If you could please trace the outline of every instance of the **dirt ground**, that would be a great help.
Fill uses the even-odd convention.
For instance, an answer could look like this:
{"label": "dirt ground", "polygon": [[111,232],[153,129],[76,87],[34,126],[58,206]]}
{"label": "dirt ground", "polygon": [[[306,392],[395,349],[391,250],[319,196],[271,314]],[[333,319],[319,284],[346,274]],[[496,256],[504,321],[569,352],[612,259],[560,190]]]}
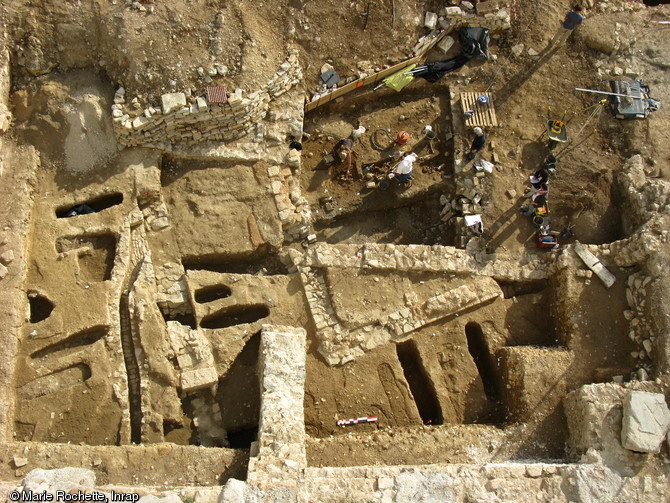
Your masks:
{"label": "dirt ground", "polygon": [[[329,367],[317,350],[319,341],[298,274],[289,274],[277,255],[284,244],[282,229],[269,195],[266,162],[233,164],[176,157],[140,149],[120,150],[112,132],[110,112],[115,88],[121,86],[144,103],[158,103],[162,93],[186,90],[200,96],[208,84],[254,91],[273,74],[291,46],[298,48],[305,78],[300,91],[309,96],[317,89],[321,65],[329,61],[342,78],[356,75],[358,63],[391,64],[405,59],[421,34],[424,11],[439,9],[444,2],[397,0],[395,19],[389,1],[283,0],[277,2],[198,0],[167,2],[1,0],[12,62],[12,106],[16,124],[9,135],[19,150],[33,145],[40,157],[27,258],[26,319],[20,335],[13,441],[119,446],[125,410],[117,396],[123,355],[108,335],[124,308],[113,304],[119,267],[117,251],[122,234],[133,211],[144,211],[139,172],[154,174],[154,187],[172,221],[171,229],[128,238],[147,242],[156,270],[169,263],[181,268],[193,297],[186,312],[159,311],[152,296],[154,340],[164,340],[167,320],[205,329],[219,380],[218,395],[179,395],[172,361],[156,350],[163,367],[150,369],[156,443],[199,444],[196,398],[223,411],[207,415],[224,423],[230,448],[248,450],[258,427],[256,364],[261,323],[302,325],[308,333],[305,426],[310,437],[308,456],[310,465],[393,464],[521,459],[566,459],[567,426],[561,403],[564,394],[580,385],[629,375],[635,366],[625,318],[627,277],[637,270],[614,269],[618,282],[608,291],[596,281],[575,283],[568,294],[575,301],[579,332],[564,338],[553,280],[531,284],[499,284],[504,296],[475,310],[422,327],[401,343],[387,343],[342,367]],[[612,181],[626,158],[641,152],[659,177],[668,178],[670,120],[666,106],[644,121],[618,122],[606,108],[598,113],[598,95],[575,92],[574,88],[606,89],[616,66],[626,70],[625,78],[644,78],[657,96],[668,95],[667,62],[670,40],[653,21],[670,18],[668,6],[603,14],[587,10],[586,24],[550,56],[530,56],[528,48],[540,52],[552,37],[567,3],[519,1],[511,30],[493,36],[489,63],[465,67],[434,84],[416,80],[402,92],[364,89],[305,115],[300,185],[310,205],[317,240],[329,243],[453,244],[453,236],[429,231],[440,223],[441,195],[455,190],[453,168],[471,137],[453,129],[450,92],[491,91],[501,125],[490,130],[483,158],[500,160],[490,177],[483,215],[487,251],[534,251],[535,227],[519,213],[531,174],[550,151],[543,139],[549,106],[554,114],[568,113],[571,142],[557,146],[558,168],[549,185],[553,228],[573,227],[574,239],[597,245],[623,238],[620,200]],[[352,276],[351,271],[330,268],[325,280],[337,320],[353,329],[407,304],[406,294],[428,297],[467,282],[467,277],[375,271]],[[371,145],[370,136],[380,128],[411,133],[405,151],[420,154],[411,188],[367,189],[364,168],[382,173],[394,164],[383,162],[394,148],[383,151]],[[361,172],[345,180],[336,179],[322,158],[361,124],[367,131],[354,146]],[[108,198],[96,215],[61,219],[59,212],[104,195]],[[340,429],[337,419],[376,415],[379,422]],[[431,148],[421,133],[426,124],[439,133]],[[193,475],[207,484],[221,483],[220,476]],[[237,458],[234,473],[240,472],[240,456],[222,448],[226,458]],[[11,200],[10,188],[0,185],[0,198]],[[182,468],[175,465],[164,477],[177,476]],[[595,48],[612,45],[609,55]],[[520,57],[511,49],[524,44]],[[444,57],[434,50],[428,60]]]}

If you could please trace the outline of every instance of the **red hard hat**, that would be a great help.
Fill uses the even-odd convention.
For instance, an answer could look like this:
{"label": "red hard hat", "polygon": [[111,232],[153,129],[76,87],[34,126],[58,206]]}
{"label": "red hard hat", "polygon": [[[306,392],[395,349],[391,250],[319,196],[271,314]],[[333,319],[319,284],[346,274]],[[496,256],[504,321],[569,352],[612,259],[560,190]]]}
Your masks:
{"label": "red hard hat", "polygon": [[398,134],[397,139],[397,144],[402,145],[406,144],[410,137],[409,133],[405,131],[400,131]]}

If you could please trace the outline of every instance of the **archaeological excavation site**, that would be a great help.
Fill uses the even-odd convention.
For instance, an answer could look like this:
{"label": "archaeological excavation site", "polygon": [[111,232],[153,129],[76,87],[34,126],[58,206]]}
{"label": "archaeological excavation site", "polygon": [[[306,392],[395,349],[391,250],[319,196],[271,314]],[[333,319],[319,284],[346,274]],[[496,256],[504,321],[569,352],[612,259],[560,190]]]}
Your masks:
{"label": "archaeological excavation site", "polygon": [[577,5],[561,0],[239,0],[0,0],[0,341],[0,496],[7,501],[130,501],[176,503],[290,502],[641,502],[670,500],[670,206],[670,5],[664,1],[583,0]]}

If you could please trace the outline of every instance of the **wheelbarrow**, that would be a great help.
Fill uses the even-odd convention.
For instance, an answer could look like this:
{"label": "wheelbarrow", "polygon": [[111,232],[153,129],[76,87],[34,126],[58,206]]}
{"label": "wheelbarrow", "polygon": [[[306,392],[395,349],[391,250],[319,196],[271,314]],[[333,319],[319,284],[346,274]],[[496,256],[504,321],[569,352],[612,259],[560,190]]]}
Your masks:
{"label": "wheelbarrow", "polygon": [[567,111],[565,111],[561,120],[551,118],[551,107],[548,107],[547,129],[546,133],[549,140],[548,147],[551,151],[556,147],[558,143],[563,143],[568,141],[567,123],[565,121]]}

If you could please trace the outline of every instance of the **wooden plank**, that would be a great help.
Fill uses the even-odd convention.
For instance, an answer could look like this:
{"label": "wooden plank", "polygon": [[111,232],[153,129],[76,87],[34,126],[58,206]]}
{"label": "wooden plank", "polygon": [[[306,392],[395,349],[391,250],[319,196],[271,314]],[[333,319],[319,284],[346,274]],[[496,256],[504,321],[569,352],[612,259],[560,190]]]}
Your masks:
{"label": "wooden plank", "polygon": [[446,30],[435,30],[426,36],[423,43],[417,46],[417,50],[415,56],[381,71],[361,79],[358,79],[330,93],[310,102],[305,105],[305,113],[329,102],[362,86],[377,82],[409,65],[419,62],[426,53],[430,50],[445,36],[453,29],[450,27]]}
{"label": "wooden plank", "polygon": [[305,108],[305,112],[308,112],[337,98],[367,84],[378,82],[384,78],[414,63],[418,62],[420,58],[418,55],[414,57],[392,66],[384,70],[380,71],[361,79],[358,79],[332,92],[306,104]]}
{"label": "wooden plank", "polygon": [[496,127],[498,126],[498,123],[494,105],[493,100],[491,96],[489,96],[490,112],[492,120],[492,124]]}
{"label": "wooden plank", "polygon": [[[463,110],[472,110],[474,115],[470,118],[465,120],[465,125],[468,127],[497,127],[498,123],[491,95],[489,93],[467,92],[461,92],[461,102]],[[483,94],[487,96],[489,99],[486,105],[480,105],[477,98]]]}

